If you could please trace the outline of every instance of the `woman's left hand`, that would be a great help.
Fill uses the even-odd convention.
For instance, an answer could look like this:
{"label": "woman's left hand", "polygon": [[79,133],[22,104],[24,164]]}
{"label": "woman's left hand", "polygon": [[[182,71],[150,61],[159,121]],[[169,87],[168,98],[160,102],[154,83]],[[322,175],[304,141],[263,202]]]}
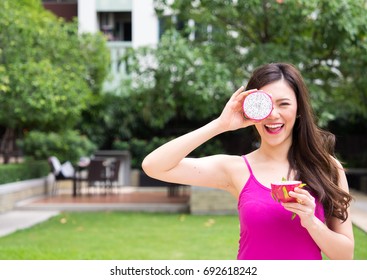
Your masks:
{"label": "woman's left hand", "polygon": [[301,188],[296,187],[294,191],[289,191],[289,196],[293,197],[297,199],[297,202],[293,202],[283,203],[281,204],[285,207],[284,208],[298,215],[301,221],[301,225],[306,228],[312,225],[315,218],[315,210],[316,206],[315,199],[308,191]]}

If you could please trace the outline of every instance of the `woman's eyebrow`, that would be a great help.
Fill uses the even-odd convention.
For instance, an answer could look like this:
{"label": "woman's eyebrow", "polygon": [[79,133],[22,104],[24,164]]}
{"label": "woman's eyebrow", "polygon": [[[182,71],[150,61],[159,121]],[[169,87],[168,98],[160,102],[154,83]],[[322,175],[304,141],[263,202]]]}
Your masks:
{"label": "woman's eyebrow", "polygon": [[291,99],[289,98],[281,98],[274,100],[277,102],[287,101],[291,101]]}

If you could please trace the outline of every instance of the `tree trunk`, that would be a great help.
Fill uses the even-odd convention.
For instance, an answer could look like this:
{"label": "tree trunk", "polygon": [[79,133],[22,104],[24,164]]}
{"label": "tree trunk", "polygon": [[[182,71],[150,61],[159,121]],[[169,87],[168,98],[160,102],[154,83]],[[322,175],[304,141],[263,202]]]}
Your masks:
{"label": "tree trunk", "polygon": [[0,144],[0,154],[3,156],[3,160],[4,164],[5,164],[9,163],[11,155],[14,154],[15,148],[15,132],[13,128],[6,128],[5,131],[2,136]]}

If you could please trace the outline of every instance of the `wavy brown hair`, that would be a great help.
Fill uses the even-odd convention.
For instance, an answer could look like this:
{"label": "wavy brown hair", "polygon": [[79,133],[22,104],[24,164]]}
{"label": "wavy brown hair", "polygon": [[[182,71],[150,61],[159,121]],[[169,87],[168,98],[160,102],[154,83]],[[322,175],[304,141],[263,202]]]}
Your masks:
{"label": "wavy brown hair", "polygon": [[332,216],[344,221],[348,218],[347,208],[348,208],[353,197],[338,186],[339,178],[338,168],[340,169],[337,162],[334,158],[335,136],[331,133],[320,128],[316,124],[315,117],[311,105],[308,90],[300,73],[294,65],[286,63],[270,63],[255,69],[247,85],[246,89],[261,88],[266,85],[284,79],[295,93],[297,100],[297,116],[292,135],[293,139],[292,144],[288,153],[288,159],[290,166],[290,170],[295,171],[295,179],[300,180],[307,184],[308,190],[321,201],[324,208],[326,220]]}

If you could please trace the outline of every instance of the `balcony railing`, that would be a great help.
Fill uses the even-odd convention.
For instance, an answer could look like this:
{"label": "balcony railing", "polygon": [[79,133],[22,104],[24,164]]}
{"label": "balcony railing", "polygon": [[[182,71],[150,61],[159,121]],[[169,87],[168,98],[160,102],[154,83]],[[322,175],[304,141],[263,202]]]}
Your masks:
{"label": "balcony railing", "polygon": [[124,60],[123,61],[123,57],[126,51],[126,49],[132,46],[132,42],[118,41],[111,41],[107,42],[107,44],[108,48],[109,46],[111,57],[111,63],[110,72],[111,78],[109,81],[105,83],[105,89],[107,90],[111,90],[117,87],[124,76],[127,75],[126,70],[126,64]]}

